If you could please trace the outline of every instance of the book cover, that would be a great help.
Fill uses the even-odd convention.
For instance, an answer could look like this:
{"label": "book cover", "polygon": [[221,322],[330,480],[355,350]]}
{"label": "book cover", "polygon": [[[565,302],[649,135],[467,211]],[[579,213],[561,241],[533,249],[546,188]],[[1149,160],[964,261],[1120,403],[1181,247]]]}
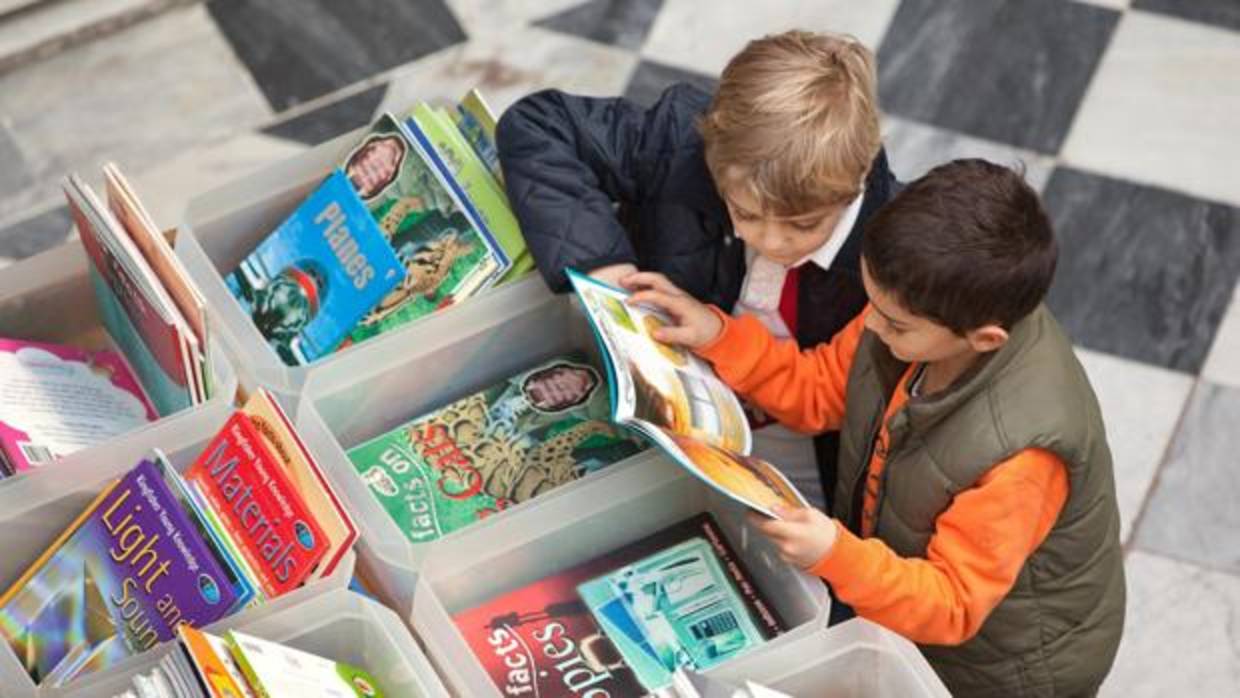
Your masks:
{"label": "book cover", "polygon": [[456,529],[635,454],[646,446],[635,435],[609,422],[606,386],[595,367],[577,352],[546,361],[504,381],[445,406],[349,450],[349,458],[374,495],[412,543],[432,541]]}
{"label": "book cover", "polygon": [[303,365],[335,350],[356,324],[406,278],[404,267],[341,170],[336,170],[226,278],[226,285],[282,360],[291,365]]}
{"label": "book cover", "polygon": [[260,435],[269,452],[276,457],[295,489],[299,493],[326,536],[328,550],[320,564],[315,569],[310,578],[318,578],[330,575],[355,542],[358,535],[356,525],[325,476],[321,468],[306,448],[296,430],[279,404],[267,390],[261,388],[253,393],[242,409]]}
{"label": "book cover", "polygon": [[230,631],[226,636],[234,658],[257,695],[268,698],[381,698],[385,695],[377,682],[366,670],[236,631]]}
{"label": "book cover", "polygon": [[479,226],[491,234],[511,261],[511,266],[500,279],[501,283],[516,279],[533,270],[535,265],[503,188],[468,144],[446,112],[435,109],[425,103],[419,103],[410,115],[411,129],[419,139],[424,139],[423,147],[434,156],[436,163],[444,170],[445,178],[459,187],[462,202],[478,218]]}
{"label": "book cover", "polygon": [[0,630],[35,682],[54,686],[108,666],[172,638],[178,624],[205,625],[225,616],[235,601],[225,574],[182,511],[152,462],[144,460],[101,497],[59,547],[37,563],[0,602]]}
{"label": "book cover", "polygon": [[232,657],[227,641],[222,638],[188,626],[181,626],[178,630],[178,639],[192,668],[210,693],[209,698],[256,698]]}
{"label": "book cover", "polygon": [[502,170],[495,141],[497,118],[479,90],[474,88],[457,104],[452,116],[454,121],[462,135],[502,187],[503,181]]}
{"label": "book cover", "polygon": [[503,695],[575,698],[586,695],[638,696],[646,693],[636,672],[627,663],[614,641],[603,630],[576,589],[591,580],[688,541],[706,537],[708,532],[721,539],[717,523],[705,512],[672,525],[618,549],[499,596],[480,605],[453,615],[455,625]]}
{"label": "book cover", "polygon": [[384,297],[350,334],[351,342],[358,342],[422,317],[458,301],[493,283],[509,264],[474,227],[451,192],[399,121],[385,113],[371,128],[365,138],[342,157],[343,167],[354,189],[374,217],[406,273],[403,281]]}
{"label": "book cover", "polygon": [[265,598],[274,598],[301,585],[327,552],[327,540],[321,528],[245,414],[239,412],[233,414],[185,474],[186,480],[193,483],[220,519],[255,574]]}
{"label": "book cover", "polygon": [[181,318],[188,327],[194,345],[195,355],[194,376],[197,381],[197,402],[203,402],[210,398],[209,364],[207,360],[208,333],[206,318],[206,303],[200,292],[190,279],[187,271],[127,180],[116,164],[108,162],[103,166],[107,203],[110,208],[180,312]]}
{"label": "book cover", "polygon": [[169,415],[196,403],[192,336],[165,290],[112,213],[105,207],[92,190],[74,174],[63,183],[63,189],[83,246],[91,263],[90,275],[102,321],[108,332],[123,352],[161,416]]}
{"label": "book cover", "polygon": [[0,449],[12,472],[22,472],[50,463],[55,459],[130,431],[156,419],[157,413],[120,355],[108,351],[90,352],[67,346],[0,338]]}

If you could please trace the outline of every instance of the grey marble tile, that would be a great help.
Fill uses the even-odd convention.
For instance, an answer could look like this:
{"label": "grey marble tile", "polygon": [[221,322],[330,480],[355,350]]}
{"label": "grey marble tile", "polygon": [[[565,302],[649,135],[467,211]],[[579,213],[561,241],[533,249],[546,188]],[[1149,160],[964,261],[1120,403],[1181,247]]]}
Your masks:
{"label": "grey marble tile", "polygon": [[1202,378],[1220,384],[1240,388],[1240,286],[1238,286],[1221,323],[1201,374]]}
{"label": "grey marble tile", "polygon": [[1028,150],[1021,149],[887,114],[882,121],[884,143],[892,170],[901,181],[910,182],[935,166],[957,158],[983,158],[1000,164],[1023,169],[1030,185],[1040,191],[1044,188],[1054,166],[1053,158]]}
{"label": "grey marble tile", "polygon": [[666,0],[642,51],[643,58],[705,74],[718,75],[729,59],[743,48],[748,41],[770,34],[792,29],[841,32],[851,34],[870,47],[876,48],[900,0],[764,0],[760,3],[741,0],[720,0],[707,4],[694,0]]}
{"label": "grey marble tile", "polygon": [[1051,154],[1058,151],[1118,19],[1118,12],[1090,5],[1057,0],[903,0],[879,50],[880,104],[890,113],[977,136]]}
{"label": "grey marble tile", "polygon": [[1202,381],[1195,389],[1135,534],[1134,543],[1141,550],[1167,555],[1217,569],[1240,574],[1240,506],[1240,469],[1236,469],[1236,455],[1240,450],[1240,389],[1221,386]]}
{"label": "grey marble tile", "polygon": [[446,0],[454,14],[464,27],[467,35],[472,39],[484,35],[505,33],[536,20],[564,11],[581,4],[583,0]]}
{"label": "grey marble tile", "polygon": [[1167,14],[1187,20],[1214,25],[1234,30],[1240,30],[1240,4],[1233,0],[1133,0],[1132,8]]}
{"label": "grey marble tile", "polygon": [[207,7],[240,58],[277,112],[417,59],[465,39],[464,31],[442,0],[427,0],[417,3],[398,0],[208,0]]}
{"label": "grey marble tile", "polygon": [[4,198],[6,194],[22,190],[33,182],[31,173],[23,155],[18,145],[6,127],[0,122],[0,198]]}
{"label": "grey marble tile", "polygon": [[1100,404],[1112,457],[1118,503],[1121,519],[1121,541],[1128,541],[1134,524],[1174,435],[1195,382],[1195,376],[1079,348],[1077,353],[1088,375]]}
{"label": "grey marble tile", "polygon": [[587,0],[587,2],[535,22],[536,26],[632,50],[639,50],[644,43],[649,31],[663,4],[663,0]]}
{"label": "grey marble tile", "polygon": [[1048,302],[1077,344],[1088,348],[1195,374],[1201,367],[1240,274],[1240,210],[1167,191],[1061,167],[1055,170],[1046,188],[1045,199],[1060,245],[1059,266]]}
{"label": "grey marble tile", "polygon": [[69,238],[73,228],[73,222],[66,206],[60,206],[46,212],[7,226],[0,230],[0,256],[14,260],[23,259],[61,244]]}
{"label": "grey marble tile", "polygon": [[1167,696],[1228,697],[1240,695],[1240,638],[1234,630],[1240,626],[1240,578],[1154,555],[1134,552],[1128,555],[1125,566],[1128,589],[1125,629],[1116,661],[1099,695],[1103,698],[1163,698]]}
{"label": "grey marble tile", "polygon": [[698,73],[660,64],[649,60],[642,60],[634,71],[623,96],[647,107],[657,101],[664,90],[674,84],[684,82],[694,85],[712,94],[719,83],[716,78]]}
{"label": "grey marble tile", "polygon": [[[1240,33],[1145,12],[1129,11],[1123,17],[1081,106],[1060,156],[1069,165],[1134,181],[1148,183],[1240,206],[1240,187],[1234,164],[1240,161],[1240,138],[1236,138],[1240,115]],[[1196,7],[1195,0],[1176,4]],[[1240,2],[1230,0],[1239,13]]]}
{"label": "grey marble tile", "polygon": [[387,86],[384,82],[290,119],[262,128],[263,133],[309,145],[315,145],[340,134],[367,124],[373,120],[377,108],[386,94]]}

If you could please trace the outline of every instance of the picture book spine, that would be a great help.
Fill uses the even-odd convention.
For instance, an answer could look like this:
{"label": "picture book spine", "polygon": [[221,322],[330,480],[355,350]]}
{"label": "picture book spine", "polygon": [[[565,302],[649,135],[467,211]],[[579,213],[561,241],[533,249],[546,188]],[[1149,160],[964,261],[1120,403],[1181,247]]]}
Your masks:
{"label": "picture book spine", "polygon": [[750,616],[768,639],[784,632],[787,626],[774,607],[758,588],[753,576],[736,553],[715,520],[711,518],[701,519],[702,534],[711,546],[750,612]]}
{"label": "picture book spine", "polygon": [[260,436],[243,413],[235,413],[186,474],[216,511],[243,552],[250,566],[258,574],[265,596],[272,598],[294,589],[303,582],[326,553],[326,537],[302,500],[263,444]]}

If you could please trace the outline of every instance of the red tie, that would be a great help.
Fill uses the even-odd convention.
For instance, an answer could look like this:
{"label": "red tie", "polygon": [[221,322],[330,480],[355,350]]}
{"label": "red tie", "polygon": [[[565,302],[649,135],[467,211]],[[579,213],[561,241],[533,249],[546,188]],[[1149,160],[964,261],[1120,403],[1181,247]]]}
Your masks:
{"label": "red tie", "polygon": [[798,316],[798,291],[800,267],[788,269],[782,289],[778,309],[781,317],[787,326],[790,333],[795,337],[796,333]]}

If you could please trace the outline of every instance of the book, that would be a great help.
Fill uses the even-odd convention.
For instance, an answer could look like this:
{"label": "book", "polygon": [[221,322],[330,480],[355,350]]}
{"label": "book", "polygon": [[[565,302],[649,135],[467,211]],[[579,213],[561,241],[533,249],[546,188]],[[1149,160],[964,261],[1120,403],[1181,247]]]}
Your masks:
{"label": "book", "polygon": [[233,659],[228,643],[224,638],[183,625],[179,630],[178,639],[184,661],[193,672],[206,690],[206,698],[255,698],[255,694],[251,689],[241,670]]}
{"label": "book", "polygon": [[381,698],[385,695],[374,677],[364,670],[342,662],[337,662],[303,651],[233,630],[228,632],[226,637],[233,657],[257,696],[267,698]]}
{"label": "book", "polygon": [[161,282],[114,213],[101,202],[93,190],[75,174],[70,174],[62,184],[72,217],[90,262],[90,275],[103,324],[126,357],[160,415],[165,416],[202,402],[202,397],[199,393],[202,350],[199,342]]}
{"label": "book", "polygon": [[608,398],[601,374],[579,352],[547,360],[517,375],[419,417],[348,451],[348,457],[370,490],[411,543],[425,543],[637,453],[646,447],[638,438],[608,420]]}
{"label": "book", "polygon": [[241,412],[247,415],[270,453],[275,456],[294,488],[301,496],[326,537],[327,550],[320,564],[316,566],[310,578],[315,579],[330,575],[351,548],[359,535],[356,525],[325,476],[320,466],[307,449],[281,406],[266,389],[260,388],[250,395]]}
{"label": "book", "polygon": [[336,170],[225,279],[228,288],[281,359],[289,365],[305,365],[335,350],[358,322],[406,278],[405,270],[377,224],[358,198],[343,171]]}
{"label": "book", "polygon": [[199,403],[211,397],[210,365],[207,356],[208,344],[208,327],[206,319],[206,301],[175,254],[169,241],[162,233],[128,181],[115,163],[104,163],[103,172],[108,205],[176,306],[197,345],[195,377],[198,381]]}
{"label": "book", "polygon": [[[749,614],[766,638],[784,631],[784,625],[750,579],[750,575],[730,549],[713,517],[705,512],[679,522],[611,552],[550,575],[453,615],[455,625],[498,689],[505,695],[535,695],[545,698],[573,698],[584,695],[644,695],[654,688],[643,686],[639,673],[628,663],[614,637],[607,633],[578,589],[581,585],[689,541],[707,540],[709,553],[719,556],[731,582],[743,591],[744,609],[734,608],[732,612]],[[708,637],[713,629],[704,623],[701,629]]]}
{"label": "book", "polygon": [[497,118],[480,91],[475,88],[465,95],[452,112],[451,117],[459,131],[491,173],[496,181],[503,187],[503,175],[495,140]]}
{"label": "book", "polygon": [[349,335],[350,342],[359,342],[422,317],[465,298],[494,284],[511,264],[500,246],[480,233],[465,214],[464,207],[402,122],[386,113],[374,123],[364,138],[340,158],[354,190],[380,227],[406,273],[402,282],[384,296]]}
{"label": "book", "polygon": [[156,411],[122,357],[111,351],[90,352],[64,345],[0,338],[0,459],[6,474],[15,474],[48,464],[56,459],[139,427],[157,418]]}
{"label": "book", "polygon": [[169,490],[153,462],[146,459],[98,497],[93,503],[0,599],[0,631],[33,680],[42,685],[60,685],[79,676],[105,668],[172,638],[178,624],[206,625],[226,615],[236,602],[225,574]]}
{"label": "book", "polygon": [[425,103],[419,103],[408,116],[406,124],[424,150],[428,153],[446,181],[454,188],[471,220],[479,230],[496,240],[512,263],[500,280],[500,284],[518,278],[535,269],[533,258],[527,247],[518,223],[502,187],[461,134],[446,112],[435,109]]}
{"label": "book", "polygon": [[636,429],[662,448],[685,469],[727,497],[772,518],[777,506],[796,508],[810,505],[779,470],[763,460],[750,456],[752,437],[743,408],[731,389],[718,378],[706,362],[682,348],[669,346],[654,339],[651,331],[670,322],[655,310],[629,305],[628,293],[570,269],[568,274],[600,346],[612,391],[611,415],[617,423]]}
{"label": "book", "polygon": [[251,570],[256,574],[259,587],[266,599],[275,598],[301,585],[328,551],[327,539],[317,521],[273,455],[266,449],[261,436],[244,413],[233,414],[184,475],[186,480],[194,485],[218,516]]}

